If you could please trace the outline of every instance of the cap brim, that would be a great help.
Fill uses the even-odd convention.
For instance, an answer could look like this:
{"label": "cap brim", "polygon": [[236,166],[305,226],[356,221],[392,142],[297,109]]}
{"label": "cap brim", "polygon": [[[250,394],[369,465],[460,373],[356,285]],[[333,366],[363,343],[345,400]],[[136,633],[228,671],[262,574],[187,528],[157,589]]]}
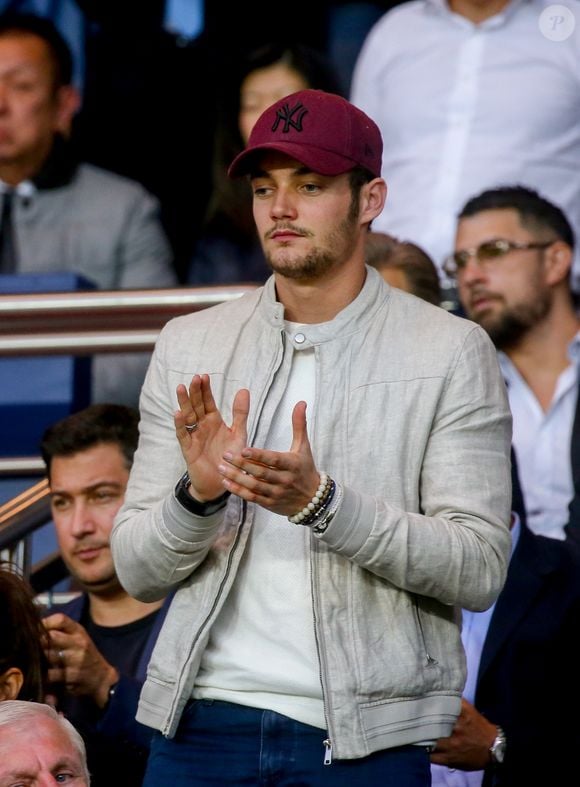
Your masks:
{"label": "cap brim", "polygon": [[250,173],[256,164],[256,159],[263,153],[269,151],[275,151],[283,153],[296,160],[314,172],[324,175],[331,176],[339,175],[351,170],[358,164],[354,161],[346,157],[321,148],[289,142],[273,142],[259,145],[242,151],[234,160],[227,171],[230,178],[238,177]]}

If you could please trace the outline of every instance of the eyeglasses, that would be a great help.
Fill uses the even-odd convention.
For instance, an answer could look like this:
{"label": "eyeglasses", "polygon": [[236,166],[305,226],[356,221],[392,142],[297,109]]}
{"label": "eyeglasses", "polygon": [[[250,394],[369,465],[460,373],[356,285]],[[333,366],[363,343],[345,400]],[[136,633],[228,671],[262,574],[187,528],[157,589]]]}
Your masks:
{"label": "eyeglasses", "polygon": [[518,242],[501,239],[495,239],[481,243],[479,246],[458,251],[448,256],[443,263],[443,269],[448,276],[453,277],[464,270],[471,258],[475,259],[479,267],[487,268],[501,258],[512,251],[519,250],[546,249],[555,242],[554,240],[545,242]]}

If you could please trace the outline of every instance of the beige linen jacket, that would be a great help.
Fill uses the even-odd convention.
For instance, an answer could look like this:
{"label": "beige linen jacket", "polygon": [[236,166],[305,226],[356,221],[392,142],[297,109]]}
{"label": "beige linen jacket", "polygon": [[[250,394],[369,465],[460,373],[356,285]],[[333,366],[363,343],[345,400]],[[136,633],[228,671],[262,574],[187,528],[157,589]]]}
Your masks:
{"label": "beige linen jacket", "polygon": [[511,418],[494,348],[482,328],[386,285],[376,271],[370,269],[360,295],[331,322],[303,327],[306,342],[297,346],[284,333],[283,306],[275,300],[274,280],[238,300],[171,321],[159,338],[141,397],[141,434],[124,505],[117,518],[111,542],[120,579],[130,593],[143,600],[155,600],[172,590],[176,592],[152,658],[136,718],[172,737],[191,692],[209,632],[229,592],[252,528],[254,507],[232,496],[225,510],[205,519],[189,514],[175,499],[173,490],[185,467],[174,432],[175,387],[197,373],[209,372],[218,405],[229,422],[233,397],[241,386],[251,389],[249,442],[260,447],[289,375],[292,353],[315,347],[317,400],[309,415],[315,463],[344,486],[344,502],[325,534],[311,538],[312,599],[325,713],[335,758],[360,758],[374,751],[449,735],[458,714],[466,667],[459,634],[458,608],[484,610],[494,601],[504,583],[509,547]]}

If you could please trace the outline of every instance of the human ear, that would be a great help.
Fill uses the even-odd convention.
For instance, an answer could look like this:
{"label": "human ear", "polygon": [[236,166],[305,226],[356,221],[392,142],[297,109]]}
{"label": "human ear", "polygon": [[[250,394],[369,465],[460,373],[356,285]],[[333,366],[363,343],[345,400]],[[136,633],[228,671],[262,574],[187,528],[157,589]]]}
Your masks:
{"label": "human ear", "polygon": [[381,178],[375,178],[364,185],[361,191],[361,213],[360,218],[361,224],[368,224],[381,213],[386,200],[387,190],[386,182]]}
{"label": "human ear", "polygon": [[0,675],[0,701],[10,700],[14,700],[17,698],[23,684],[24,680],[23,674],[20,669],[14,667],[10,668]]}
{"label": "human ear", "polygon": [[58,88],[56,96],[56,110],[54,130],[66,137],[70,136],[72,121],[80,106],[80,95],[77,89],[71,85],[65,85]]}
{"label": "human ear", "polygon": [[545,269],[546,283],[551,285],[555,285],[568,280],[573,259],[573,253],[571,247],[563,241],[559,240],[550,245],[545,251],[545,261],[544,265]]}

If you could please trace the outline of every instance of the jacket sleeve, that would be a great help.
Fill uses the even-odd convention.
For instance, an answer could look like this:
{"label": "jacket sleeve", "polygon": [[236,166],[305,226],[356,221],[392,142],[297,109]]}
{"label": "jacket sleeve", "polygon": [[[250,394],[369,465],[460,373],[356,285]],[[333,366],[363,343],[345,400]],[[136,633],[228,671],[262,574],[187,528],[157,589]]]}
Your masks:
{"label": "jacket sleeve", "polygon": [[172,263],[172,253],[161,223],[158,201],[141,187],[136,185],[136,194],[127,213],[120,251],[119,278],[115,286],[121,289],[140,288],[172,287],[177,285],[177,278]]}
{"label": "jacket sleeve", "polygon": [[177,501],[174,494],[175,485],[186,469],[175,434],[173,416],[177,404],[175,394],[171,389],[173,379],[163,361],[165,347],[175,339],[171,331],[163,330],[159,338],[147,374],[140,398],[140,437],[123,505],[117,515],[111,538],[111,545],[118,576],[124,588],[133,596],[144,601],[158,600],[173,590],[201,564],[216,536],[224,515],[223,510],[209,517],[197,517],[185,510]]}
{"label": "jacket sleeve", "polygon": [[493,345],[481,328],[475,327],[466,336],[444,386],[425,447],[419,482],[420,513],[409,513],[386,500],[363,494],[346,485],[340,509],[321,539],[331,549],[404,590],[434,598],[445,604],[481,611],[491,605],[499,593],[505,579],[510,546],[511,477],[510,468],[511,418],[504,384]]}

